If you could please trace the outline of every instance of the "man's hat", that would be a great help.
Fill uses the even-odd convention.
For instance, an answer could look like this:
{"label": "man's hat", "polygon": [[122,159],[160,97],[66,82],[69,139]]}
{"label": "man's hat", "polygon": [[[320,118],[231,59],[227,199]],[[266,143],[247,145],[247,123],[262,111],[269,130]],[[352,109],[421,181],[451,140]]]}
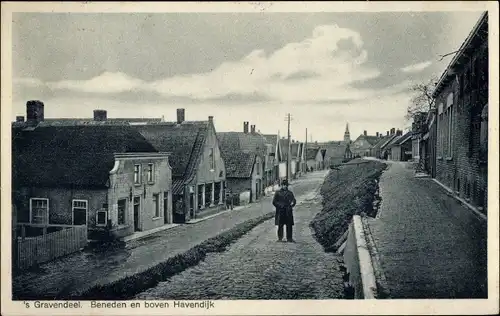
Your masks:
{"label": "man's hat", "polygon": [[288,181],[289,180],[286,179],[282,180],[282,184],[283,186],[286,185],[288,186]]}

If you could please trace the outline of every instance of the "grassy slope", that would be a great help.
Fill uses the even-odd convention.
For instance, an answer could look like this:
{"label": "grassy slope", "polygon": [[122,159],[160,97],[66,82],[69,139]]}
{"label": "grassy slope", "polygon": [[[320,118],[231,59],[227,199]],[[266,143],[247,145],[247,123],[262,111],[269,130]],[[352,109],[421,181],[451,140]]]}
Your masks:
{"label": "grassy slope", "polygon": [[347,229],[352,216],[362,212],[371,213],[373,199],[377,188],[376,180],[378,180],[386,165],[376,161],[361,161],[360,165],[356,165],[356,161],[351,161],[349,165],[344,165],[338,170],[332,170],[328,175],[321,189],[321,194],[323,198],[323,209],[314,219],[311,224],[315,233],[315,237],[326,251],[336,251],[333,246],[337,240]]}

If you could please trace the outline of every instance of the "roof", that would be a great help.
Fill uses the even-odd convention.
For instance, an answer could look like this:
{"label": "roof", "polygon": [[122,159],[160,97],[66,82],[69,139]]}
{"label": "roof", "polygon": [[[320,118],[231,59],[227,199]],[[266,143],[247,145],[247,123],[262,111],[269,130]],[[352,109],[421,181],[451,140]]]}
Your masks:
{"label": "roof", "polygon": [[381,145],[380,146],[381,149],[383,149],[389,145],[393,139],[397,137],[397,135],[395,134],[387,136],[386,137],[386,138],[383,144]]}
{"label": "roof", "polygon": [[390,148],[395,145],[397,145],[398,140],[404,135],[399,135],[395,134],[388,142],[384,147],[386,148]]}
{"label": "roof", "polygon": [[321,148],[318,147],[316,148],[307,148],[306,151],[306,160],[312,160],[316,159],[316,157]]}
{"label": "roof", "polygon": [[348,146],[346,144],[337,142],[331,142],[333,143],[329,143],[325,146],[326,148],[325,156],[325,160],[332,158],[340,158],[344,157],[346,150]]}
{"label": "roof", "polygon": [[221,154],[226,166],[226,176],[230,178],[246,178],[251,176],[256,155],[263,157],[266,155],[267,151],[265,139],[262,135],[249,133],[237,132],[219,132],[217,135],[219,141],[219,145],[221,150]]}
{"label": "roof", "polygon": [[172,178],[182,178],[187,181],[194,173],[203,150],[203,146],[208,133],[208,121],[186,121],[179,124],[172,122],[146,123],[148,124],[132,126],[154,146],[160,151],[171,153],[172,157],[170,164],[172,168]]}
{"label": "roof", "polygon": [[482,33],[488,34],[488,12],[486,11],[482,13],[482,14],[468,36],[462,44],[457,53],[450,62],[446,69],[442,74],[437,84],[436,85],[432,95],[434,99],[449,82],[454,76],[452,69],[463,62],[464,59],[466,59],[468,54],[475,49],[478,42],[482,43],[488,41],[488,37],[482,37]]}
{"label": "roof", "polygon": [[29,129],[17,128],[12,128],[12,160],[13,182],[18,186],[45,187],[105,187],[114,164],[114,153],[151,152],[158,151],[143,137],[129,126],[125,125],[119,125],[113,126],[105,125],[103,126],[56,126],[38,127]]}
{"label": "roof", "polygon": [[407,133],[403,135],[399,138],[398,139],[394,144],[395,145],[399,145],[403,144],[409,140],[411,140],[412,135],[412,131],[408,131]]}
{"label": "roof", "polygon": [[[290,148],[291,158],[293,159],[300,158],[303,147],[303,143],[299,142],[293,142],[290,144]],[[288,155],[288,147],[289,143],[287,138],[283,138],[279,140],[283,161],[284,160],[286,160]]]}
{"label": "roof", "polygon": [[381,148],[383,144],[387,142],[387,140],[391,137],[389,136],[382,136],[384,137],[380,137],[378,142],[374,145],[372,149],[376,149]]}
{"label": "roof", "polygon": [[257,155],[253,152],[239,151],[226,151],[222,153],[226,168],[226,177],[231,178],[250,178],[252,174],[253,168]]}
{"label": "roof", "polygon": [[264,137],[267,144],[273,144],[271,145],[276,146],[278,139],[278,135],[268,134],[262,134],[263,138]]}

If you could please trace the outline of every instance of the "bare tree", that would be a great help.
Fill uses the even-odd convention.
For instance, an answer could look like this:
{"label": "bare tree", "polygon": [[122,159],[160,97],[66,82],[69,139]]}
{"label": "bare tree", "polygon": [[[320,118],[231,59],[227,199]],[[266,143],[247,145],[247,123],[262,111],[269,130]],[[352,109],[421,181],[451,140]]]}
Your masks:
{"label": "bare tree", "polygon": [[436,77],[432,77],[428,82],[415,84],[410,87],[410,92],[411,91],[413,95],[410,102],[411,102],[407,109],[406,119],[412,119],[417,113],[422,112],[427,112],[435,108],[434,98],[432,96],[435,86],[438,80]]}

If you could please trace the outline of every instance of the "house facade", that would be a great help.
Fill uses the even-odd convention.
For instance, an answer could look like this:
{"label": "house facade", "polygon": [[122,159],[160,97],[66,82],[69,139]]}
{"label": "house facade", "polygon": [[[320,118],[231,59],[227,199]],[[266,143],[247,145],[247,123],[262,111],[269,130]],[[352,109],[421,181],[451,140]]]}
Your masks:
{"label": "house facade", "polygon": [[172,158],[170,162],[172,169],[172,190],[175,222],[182,222],[202,216],[203,212],[210,209],[218,208],[222,209],[224,198],[224,189],[226,185],[226,174],[225,165],[221,155],[220,149],[212,116],[209,116],[208,121],[185,121],[185,109],[177,109],[177,122],[151,122],[134,126],[140,134],[159,150],[170,153]]}
{"label": "house facade", "polygon": [[487,175],[488,153],[488,44],[488,16],[485,12],[459,50],[439,80],[433,93],[437,109],[436,126],[436,179],[454,191],[460,196],[480,209],[487,209]]}
{"label": "house facade", "polygon": [[391,151],[390,158],[388,159],[395,161],[407,161],[412,159],[412,130],[402,135],[402,131],[398,131],[399,137],[395,139],[394,143],[391,143],[389,147]]}
{"label": "house facade", "polygon": [[350,148],[354,156],[359,156],[361,157],[370,156],[371,150],[372,147],[378,142],[379,138],[380,137],[376,136],[368,135],[366,129],[363,134],[359,136],[356,140],[352,142]]}
{"label": "house facade", "polygon": [[266,172],[265,161],[268,151],[264,138],[259,134],[255,133],[252,128],[251,133],[239,132],[222,132],[217,134],[223,158],[226,165],[228,185],[232,192],[239,195],[241,203],[250,202],[254,202],[260,199],[264,194],[264,190],[266,187]]}
{"label": "house facade", "polygon": [[322,153],[321,148],[317,147],[315,148],[307,148],[306,151],[306,159],[307,169],[311,171],[323,170],[324,168],[323,154]]}
{"label": "house facade", "polygon": [[168,154],[160,153],[138,133],[128,126],[120,125],[94,125],[56,126],[39,124],[43,119],[43,103],[31,100],[28,104],[28,120],[24,124],[17,124],[12,129],[13,161],[13,200],[18,212],[17,217],[19,222],[35,225],[59,224],[66,225],[87,225],[89,239],[113,239],[129,235],[137,231],[146,231],[172,222],[171,189],[171,171]]}

